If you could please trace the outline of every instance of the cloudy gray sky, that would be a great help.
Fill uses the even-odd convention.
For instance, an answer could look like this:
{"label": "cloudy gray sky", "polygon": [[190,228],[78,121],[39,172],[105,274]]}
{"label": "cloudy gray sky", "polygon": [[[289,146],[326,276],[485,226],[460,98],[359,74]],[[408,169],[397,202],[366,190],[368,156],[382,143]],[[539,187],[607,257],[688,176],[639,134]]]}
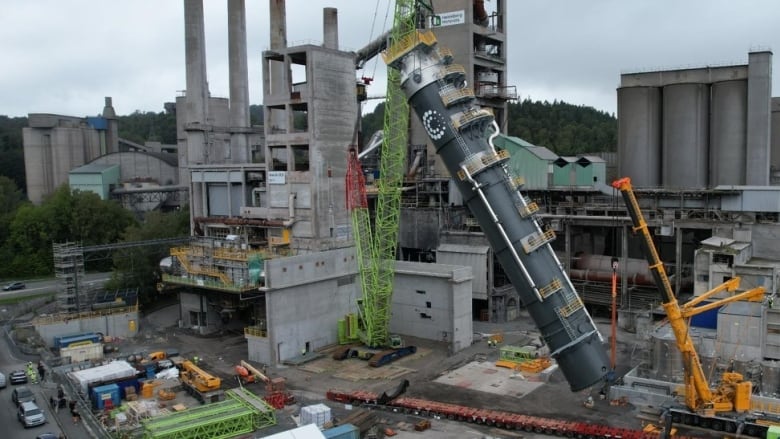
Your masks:
{"label": "cloudy gray sky", "polygon": [[[621,72],[653,69],[746,63],[749,50],[780,50],[780,32],[776,28],[780,13],[780,2],[773,0],[652,0],[638,1],[609,0],[508,0],[508,47],[509,85],[515,85],[521,98],[562,101],[610,112],[616,112],[616,90]],[[185,88],[183,19],[182,0],[140,0],[126,1],[84,0],[3,0],[0,16],[0,115],[19,116],[40,112],[82,116],[98,114],[102,109],[104,96],[112,96],[117,113],[124,116],[137,110],[159,112]],[[287,0],[288,43],[319,43],[322,39],[322,7],[333,6],[339,9],[340,47],[347,50],[358,50],[386,29],[392,21],[392,10],[387,14],[389,0]],[[228,96],[226,1],[205,0],[208,77],[212,96]],[[262,104],[261,52],[268,48],[268,0],[247,0],[250,100],[252,104]],[[371,62],[355,76],[373,76],[376,84],[369,89],[371,96],[384,94],[385,69],[381,61]],[[773,95],[780,95],[780,53],[774,57]]]}

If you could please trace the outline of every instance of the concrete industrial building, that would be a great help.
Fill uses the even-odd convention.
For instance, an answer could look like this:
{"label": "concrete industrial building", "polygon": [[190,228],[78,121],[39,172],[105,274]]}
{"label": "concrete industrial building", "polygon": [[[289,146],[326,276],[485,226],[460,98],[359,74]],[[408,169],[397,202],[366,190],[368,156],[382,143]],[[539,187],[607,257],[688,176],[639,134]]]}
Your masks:
{"label": "concrete industrial building", "polygon": [[91,117],[83,118],[50,114],[28,114],[28,126],[23,129],[23,143],[28,200],[38,205],[46,195],[53,193],[58,186],[68,182],[68,174],[72,169],[90,162],[101,155],[118,151],[118,135],[116,118],[111,99],[107,96],[101,117]]}
{"label": "concrete industrial building", "polygon": [[622,74],[618,93],[620,174],[633,176],[636,187],[663,187],[669,189],[697,189],[712,188],[722,185],[748,185],[767,186],[770,182],[770,170],[780,169],[780,150],[773,150],[771,136],[771,71],[772,53],[767,51],[749,53],[747,65],[737,65]]}
{"label": "concrete industrial building", "polygon": [[[79,117],[49,114],[28,114],[28,126],[23,129],[23,143],[28,199],[38,205],[62,184],[68,184],[74,189],[95,191],[103,199],[117,199],[128,209],[139,214],[156,208],[171,209],[184,205],[188,200],[187,187],[179,185],[178,165],[175,145],[163,145],[158,142],[147,142],[143,145],[118,137],[118,124],[110,97],[106,97],[102,115],[98,117]],[[117,172],[110,170],[115,165]]]}
{"label": "concrete industrial building", "polygon": [[[323,10],[324,44],[287,47],[284,2],[271,2],[271,48],[263,53],[264,126],[249,127],[247,116],[244,1],[230,1],[231,98],[211,97],[206,82],[202,0],[185,0],[187,92],[178,98],[179,180],[192,194],[193,243],[172,251],[173,262],[165,283],[179,287],[180,325],[207,335],[235,322],[244,325],[249,359],[270,365],[337,342],[337,321],[354,310],[361,293],[348,213],[344,205],[344,178],[348,145],[355,143],[354,123],[359,111],[354,74],[357,54],[339,50],[336,9]],[[741,276],[750,284],[776,290],[780,257],[776,176],[779,165],[780,101],[771,98],[771,52],[753,52],[746,65],[624,74],[619,89],[619,175],[631,176],[678,293],[698,294],[718,284],[724,277]],[[472,343],[471,320],[510,321],[521,315],[522,306],[473,217],[468,214],[417,121],[410,122],[409,174],[403,195],[392,327],[393,332],[447,343],[454,353]],[[635,261],[642,256],[623,208],[604,184],[608,180],[605,160],[595,156],[559,157],[546,148],[503,136],[495,142],[517,159],[508,166],[525,177],[526,193],[540,207],[537,213],[556,233],[555,249],[586,304],[602,307],[609,303],[609,256],[620,255],[620,324],[658,338],[648,329],[658,297],[654,286]],[[480,104],[491,108],[501,123],[515,90],[506,84],[505,1],[489,2],[490,12],[474,6],[483,2],[449,2],[435,23],[437,39],[462,63]],[[780,342],[768,335],[741,347],[728,344],[735,334],[722,334],[721,341],[745,356],[776,357]],[[739,314],[770,335],[778,312],[731,308],[722,310],[724,322]],[[710,245],[714,236],[728,249]],[[648,357],[649,369],[659,365]]]}
{"label": "concrete industrial building", "polygon": [[[356,142],[354,124],[359,115],[355,83],[356,53],[338,50],[337,10],[326,7],[323,13],[324,44],[287,47],[284,1],[271,3],[271,48],[263,53],[264,131],[262,149],[256,150],[252,139],[245,145],[234,143],[236,131],[233,121],[228,129],[218,123],[226,108],[245,105],[243,99],[233,100],[233,89],[246,88],[245,72],[234,76],[231,63],[231,97],[229,101],[208,97],[205,78],[202,1],[185,1],[188,82],[186,96],[178,98],[177,107],[187,109],[180,113],[180,177],[189,181],[192,198],[193,230],[200,238],[190,246],[172,250],[173,263],[163,280],[180,288],[180,325],[210,334],[234,319],[246,320],[249,357],[273,365],[301,352],[336,343],[336,321],[354,310],[360,294],[348,213],[344,205],[345,177],[348,146]],[[452,300],[470,292],[470,274],[460,268],[409,262],[405,275],[397,275],[394,315],[406,315],[407,307],[416,309],[410,320],[394,323],[401,334],[411,334],[448,341],[455,350],[471,345],[469,300]],[[230,51],[237,57],[247,56],[240,27],[231,30]],[[319,317],[301,319],[298,303],[309,303]],[[252,258],[262,262],[262,274],[254,277],[246,269]],[[228,2],[229,17],[241,16],[244,2]],[[407,286],[429,284],[430,288],[419,290]],[[253,151],[235,151],[248,145]]]}

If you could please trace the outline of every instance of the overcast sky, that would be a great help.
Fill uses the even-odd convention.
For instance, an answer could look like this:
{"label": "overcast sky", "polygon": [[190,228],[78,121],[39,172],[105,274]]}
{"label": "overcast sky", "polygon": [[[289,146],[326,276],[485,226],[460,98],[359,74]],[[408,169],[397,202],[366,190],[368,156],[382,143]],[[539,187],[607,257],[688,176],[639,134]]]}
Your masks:
{"label": "overcast sky", "polygon": [[[621,72],[725,64],[746,64],[749,50],[780,50],[780,0],[655,0],[635,1],[613,0],[508,0],[508,85],[515,85],[521,98],[536,100],[561,100],[572,104],[591,106],[611,113],[616,112],[616,90]],[[105,96],[112,96],[116,113],[123,116],[137,110],[161,112],[165,101],[172,101],[185,87],[183,4],[182,0],[144,0],[122,1],[88,0],[3,0],[0,16],[0,115],[19,116],[40,112],[80,116],[100,114]],[[322,7],[338,7],[340,48],[357,51],[391,25],[393,10],[388,11],[389,0],[287,0],[288,40],[291,45],[322,42]],[[209,84],[212,96],[228,96],[227,21],[226,0],[204,0]],[[269,47],[268,0],[247,0],[248,57],[251,104],[262,104],[261,52]],[[376,84],[369,89],[369,95],[383,95],[385,76],[382,60],[369,62],[356,76],[373,76]],[[773,95],[780,95],[780,53],[774,57]],[[433,0],[434,7],[445,0]],[[496,2],[487,0],[488,8]]]}

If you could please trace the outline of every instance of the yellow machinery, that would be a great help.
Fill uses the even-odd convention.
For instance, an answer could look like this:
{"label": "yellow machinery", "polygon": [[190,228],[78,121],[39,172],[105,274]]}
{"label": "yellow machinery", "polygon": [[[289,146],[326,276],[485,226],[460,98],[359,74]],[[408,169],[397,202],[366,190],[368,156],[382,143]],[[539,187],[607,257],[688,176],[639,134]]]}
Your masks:
{"label": "yellow machinery", "polygon": [[220,389],[221,385],[221,379],[210,374],[204,371],[196,365],[191,360],[186,360],[182,362],[181,379],[183,384],[199,392],[208,392]]}
{"label": "yellow machinery", "polygon": [[765,293],[764,287],[760,287],[734,294],[724,298],[700,305],[704,301],[723,291],[734,293],[739,286],[740,278],[734,278],[680,306],[677,301],[666,273],[638,204],[629,178],[622,178],[612,183],[612,186],[620,191],[633,224],[633,231],[641,235],[643,249],[655,282],[663,297],[663,306],[683,359],[685,387],[685,403],[688,409],[699,417],[705,418],[714,417],[709,424],[717,423],[725,431],[730,431],[732,427],[743,428],[746,422],[733,417],[723,418],[726,414],[737,415],[749,411],[751,407],[752,382],[743,380],[742,374],[734,372],[725,372],[716,388],[710,388],[699,358],[689,334],[687,319],[702,312],[720,307],[728,303],[741,300],[762,301]]}

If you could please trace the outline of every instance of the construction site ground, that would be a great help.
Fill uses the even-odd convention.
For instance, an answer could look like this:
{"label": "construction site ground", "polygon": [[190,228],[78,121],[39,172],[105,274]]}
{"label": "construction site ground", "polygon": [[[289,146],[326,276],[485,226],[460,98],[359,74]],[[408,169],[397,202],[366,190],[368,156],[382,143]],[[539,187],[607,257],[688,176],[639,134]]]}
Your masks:
{"label": "construction site ground", "polygon": [[[572,392],[561,372],[553,368],[541,374],[522,374],[510,369],[495,366],[501,344],[493,348],[486,343],[491,334],[503,334],[503,344],[522,345],[539,338],[529,317],[523,315],[519,320],[503,324],[474,322],[475,344],[457,353],[450,354],[446,343],[404,337],[405,342],[418,347],[417,353],[386,366],[377,368],[370,367],[366,361],[355,359],[336,361],[328,353],[337,346],[330,346],[290,361],[291,365],[265,368],[271,378],[286,377],[288,390],[296,397],[297,403],[277,412],[278,425],[256,432],[253,437],[261,437],[295,427],[301,406],[324,403],[331,407],[333,417],[338,421],[349,417],[356,418],[359,408],[326,400],[326,391],[333,389],[348,391],[361,390],[380,393],[394,389],[404,378],[411,381],[405,395],[448,403],[551,418],[637,429],[641,429],[652,416],[630,405],[600,399],[598,386],[583,392]],[[199,357],[203,369],[222,377],[224,389],[239,386],[234,367],[248,355],[241,325],[229,328],[218,334],[207,336],[196,335],[191,330],[177,328],[178,306],[171,305],[150,313],[142,319],[138,338],[118,342],[119,355],[169,348],[177,349],[186,358]],[[414,424],[422,418],[378,409],[369,417],[382,428],[388,427],[398,433],[397,437],[429,437],[466,438],[489,437],[530,437],[534,434],[439,419],[431,419],[431,428],[422,433],[414,431]],[[618,373],[634,365],[641,349],[634,334],[618,331]],[[609,320],[597,318],[597,323],[606,338],[610,332]],[[264,394],[263,384],[255,383],[248,387],[260,395]],[[595,402],[595,408],[587,408],[582,404],[591,395]]]}

